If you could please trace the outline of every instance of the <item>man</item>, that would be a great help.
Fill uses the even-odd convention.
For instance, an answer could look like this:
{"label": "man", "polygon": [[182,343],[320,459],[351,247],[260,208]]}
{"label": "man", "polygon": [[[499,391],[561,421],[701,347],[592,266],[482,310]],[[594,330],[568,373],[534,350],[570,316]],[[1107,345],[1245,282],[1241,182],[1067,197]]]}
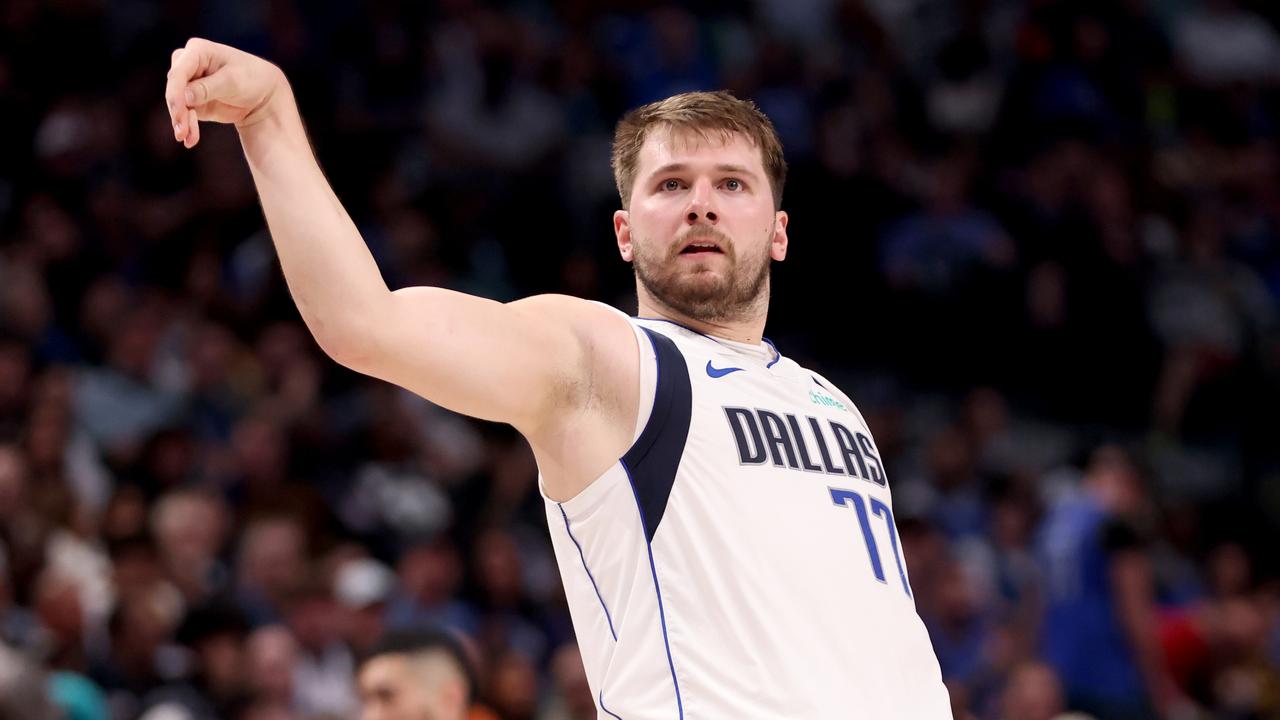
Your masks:
{"label": "man", "polygon": [[617,127],[613,165],[623,207],[612,218],[619,254],[636,268],[639,318],[631,320],[608,306],[563,296],[537,296],[504,304],[428,286],[389,291],[356,228],[332,192],[313,157],[288,83],[278,68],[233,48],[195,39],[174,53],[165,95],[177,141],[194,148],[202,119],[236,124],[295,303],[321,347],[340,364],[410,389],[453,411],[513,425],[528,439],[539,466],[551,531],[586,669],[602,718],[949,718],[948,699],[929,640],[915,609],[897,538],[884,469],[863,417],[835,386],[780,355],[762,336],[768,309],[770,263],[786,257],[788,216],[779,209],[786,167],[773,125],[753,106],[720,92],[683,94],[632,112]]}
{"label": "man", "polygon": [[1128,720],[1184,716],[1188,703],[1171,676],[1159,646],[1157,607],[1150,560],[1143,544],[1140,519],[1150,506],[1140,469],[1122,448],[1107,445],[1094,452],[1086,469],[1079,492],[1063,496],[1048,511],[1039,540],[1039,556],[1047,581],[1041,640],[1041,654],[1060,677],[1069,706],[1100,717]]}
{"label": "man", "polygon": [[360,663],[357,674],[358,690],[362,704],[361,720],[464,720],[468,718],[473,685],[465,653],[456,640],[442,632],[423,630],[400,630],[385,635],[373,645]]}

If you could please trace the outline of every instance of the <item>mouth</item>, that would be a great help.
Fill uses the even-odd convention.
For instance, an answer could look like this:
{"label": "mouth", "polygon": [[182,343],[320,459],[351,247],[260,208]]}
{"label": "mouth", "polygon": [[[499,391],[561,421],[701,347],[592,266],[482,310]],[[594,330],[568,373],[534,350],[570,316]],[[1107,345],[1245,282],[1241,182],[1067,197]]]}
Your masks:
{"label": "mouth", "polygon": [[684,255],[699,255],[722,254],[724,253],[716,241],[700,239],[689,242],[681,249],[679,254]]}

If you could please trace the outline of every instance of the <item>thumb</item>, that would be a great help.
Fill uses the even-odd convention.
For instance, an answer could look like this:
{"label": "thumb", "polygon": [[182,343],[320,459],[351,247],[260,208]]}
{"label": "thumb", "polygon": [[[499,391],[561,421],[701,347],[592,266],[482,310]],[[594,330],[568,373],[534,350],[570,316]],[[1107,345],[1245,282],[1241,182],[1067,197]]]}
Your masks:
{"label": "thumb", "polygon": [[207,76],[189,82],[184,92],[184,99],[187,106],[193,108],[205,105],[212,101],[226,101],[232,98],[234,93],[234,81],[229,68],[225,67]]}

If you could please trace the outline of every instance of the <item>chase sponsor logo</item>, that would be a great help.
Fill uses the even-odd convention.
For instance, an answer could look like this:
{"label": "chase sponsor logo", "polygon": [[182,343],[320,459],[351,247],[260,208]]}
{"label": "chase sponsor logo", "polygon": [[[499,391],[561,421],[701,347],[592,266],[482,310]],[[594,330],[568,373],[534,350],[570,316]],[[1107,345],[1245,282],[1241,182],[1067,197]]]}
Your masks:
{"label": "chase sponsor logo", "polygon": [[800,418],[793,414],[737,407],[724,407],[726,419],[730,427],[742,465],[764,465],[769,462],[775,467],[859,478],[883,487],[888,483],[874,442],[866,433],[851,430],[835,420],[807,416]]}

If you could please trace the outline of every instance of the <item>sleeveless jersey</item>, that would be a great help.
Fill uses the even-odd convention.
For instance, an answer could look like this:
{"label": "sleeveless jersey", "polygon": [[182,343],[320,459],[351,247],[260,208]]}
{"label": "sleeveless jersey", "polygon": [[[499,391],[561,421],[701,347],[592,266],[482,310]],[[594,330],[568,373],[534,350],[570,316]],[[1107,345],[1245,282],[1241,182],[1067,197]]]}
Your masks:
{"label": "sleeveless jersey", "polygon": [[851,401],[828,381],[778,354],[770,343],[756,347],[710,337],[664,320],[632,319],[641,351],[641,400],[635,442],[623,457],[573,499],[560,503],[545,499],[549,527],[582,657],[600,718],[682,720],[951,718],[949,699],[925,628],[916,611],[896,529],[885,471],[867,425]]}

